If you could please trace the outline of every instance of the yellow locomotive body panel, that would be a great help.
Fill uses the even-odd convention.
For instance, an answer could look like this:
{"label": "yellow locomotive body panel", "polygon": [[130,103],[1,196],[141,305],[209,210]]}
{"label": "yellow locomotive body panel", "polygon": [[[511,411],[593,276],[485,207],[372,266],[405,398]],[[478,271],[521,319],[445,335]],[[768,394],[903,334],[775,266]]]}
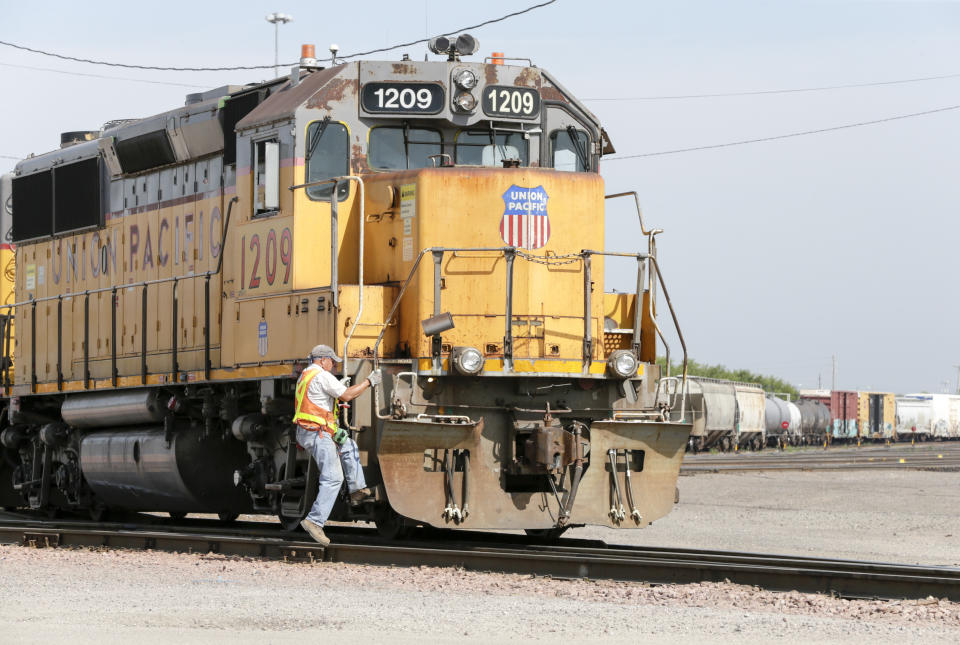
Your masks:
{"label": "yellow locomotive body panel", "polygon": [[[550,233],[545,245],[537,250],[519,250],[514,266],[512,304],[515,358],[580,359],[583,333],[583,263],[579,257],[565,257],[585,249],[600,249],[603,245],[603,181],[598,175],[579,175],[535,168],[508,170],[468,168],[436,168],[369,178],[368,184],[373,191],[379,183],[388,183],[400,192],[399,205],[377,221],[368,223],[365,275],[376,284],[407,279],[422,249],[489,249],[445,252],[441,259],[440,305],[434,302],[434,256],[426,251],[400,308],[399,338],[413,356],[430,357],[430,339],[424,336],[419,322],[433,315],[436,308],[452,314],[457,327],[443,334],[444,345],[466,345],[482,348],[487,356],[502,356],[507,294],[507,261],[501,250],[507,245],[500,233],[511,193],[539,187],[549,197],[546,207]],[[592,264],[595,280],[590,319],[594,338],[601,337],[603,316],[602,280],[603,257],[593,257]],[[593,357],[602,357],[598,348]]]}

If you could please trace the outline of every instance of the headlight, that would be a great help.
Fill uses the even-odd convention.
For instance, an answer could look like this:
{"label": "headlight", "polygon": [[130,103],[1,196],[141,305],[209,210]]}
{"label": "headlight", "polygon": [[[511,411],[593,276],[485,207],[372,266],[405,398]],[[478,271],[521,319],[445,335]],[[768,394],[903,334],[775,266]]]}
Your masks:
{"label": "headlight", "polygon": [[460,91],[454,98],[453,102],[456,107],[462,111],[467,112],[472,112],[476,108],[477,100],[470,92],[464,91]]}
{"label": "headlight", "polygon": [[451,353],[451,362],[456,370],[463,375],[470,376],[478,374],[482,371],[484,364],[484,360],[483,356],[478,349],[471,347],[455,347]]}
{"label": "headlight", "polygon": [[638,365],[637,359],[631,351],[627,350],[618,350],[611,355],[608,360],[608,369],[615,375],[621,378],[630,378],[636,373]]}
{"label": "headlight", "polygon": [[470,69],[465,69],[458,71],[454,74],[453,79],[455,84],[464,89],[469,90],[477,86],[478,80],[475,74]]}

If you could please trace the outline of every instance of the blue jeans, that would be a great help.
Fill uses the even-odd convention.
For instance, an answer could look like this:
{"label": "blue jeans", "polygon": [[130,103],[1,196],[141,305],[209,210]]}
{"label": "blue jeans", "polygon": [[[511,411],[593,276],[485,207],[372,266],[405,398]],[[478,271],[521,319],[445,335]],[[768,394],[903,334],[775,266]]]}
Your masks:
{"label": "blue jeans", "polygon": [[362,466],[359,461],[359,452],[356,442],[349,438],[339,448],[328,433],[305,430],[299,426],[296,432],[298,444],[310,453],[317,464],[319,472],[319,484],[316,499],[306,518],[321,527],[325,524],[333,507],[344,479],[346,477],[349,493],[366,487]]}

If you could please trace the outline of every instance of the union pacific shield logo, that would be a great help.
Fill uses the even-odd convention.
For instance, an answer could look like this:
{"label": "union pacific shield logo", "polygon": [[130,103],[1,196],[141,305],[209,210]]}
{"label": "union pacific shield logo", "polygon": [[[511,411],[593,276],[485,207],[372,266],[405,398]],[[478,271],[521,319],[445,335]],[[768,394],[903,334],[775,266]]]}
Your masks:
{"label": "union pacific shield logo", "polygon": [[538,249],[545,246],[550,236],[550,225],[547,210],[548,195],[542,185],[534,188],[529,188],[512,185],[502,196],[505,203],[505,209],[500,225],[501,238],[507,245],[529,250]]}

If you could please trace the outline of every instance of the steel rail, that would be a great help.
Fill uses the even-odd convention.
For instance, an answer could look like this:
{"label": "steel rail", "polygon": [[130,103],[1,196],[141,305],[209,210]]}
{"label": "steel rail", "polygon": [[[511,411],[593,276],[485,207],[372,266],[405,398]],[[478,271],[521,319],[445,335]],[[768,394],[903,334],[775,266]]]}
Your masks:
{"label": "steel rail", "polygon": [[335,542],[325,548],[265,523],[246,523],[232,527],[211,526],[211,522],[198,521],[196,526],[159,526],[148,524],[98,524],[76,521],[43,521],[32,518],[0,516],[0,542],[40,547],[86,547],[143,548],[179,552],[192,552],[301,561],[402,566],[453,566],[471,570],[568,578],[606,579],[660,583],[731,582],[774,590],[825,593],[852,598],[924,598],[930,596],[960,601],[960,568],[938,567],[734,552],[611,545],[596,541],[562,540],[556,544],[543,544],[516,536],[460,531],[440,532],[422,531],[420,536],[405,542],[391,542],[378,537],[369,529],[329,527]]}
{"label": "steel rail", "polygon": [[816,450],[796,453],[786,453],[731,455],[686,455],[680,470],[689,472],[780,470],[824,470],[954,468],[960,466],[960,446],[927,447],[877,448],[828,452]]}

